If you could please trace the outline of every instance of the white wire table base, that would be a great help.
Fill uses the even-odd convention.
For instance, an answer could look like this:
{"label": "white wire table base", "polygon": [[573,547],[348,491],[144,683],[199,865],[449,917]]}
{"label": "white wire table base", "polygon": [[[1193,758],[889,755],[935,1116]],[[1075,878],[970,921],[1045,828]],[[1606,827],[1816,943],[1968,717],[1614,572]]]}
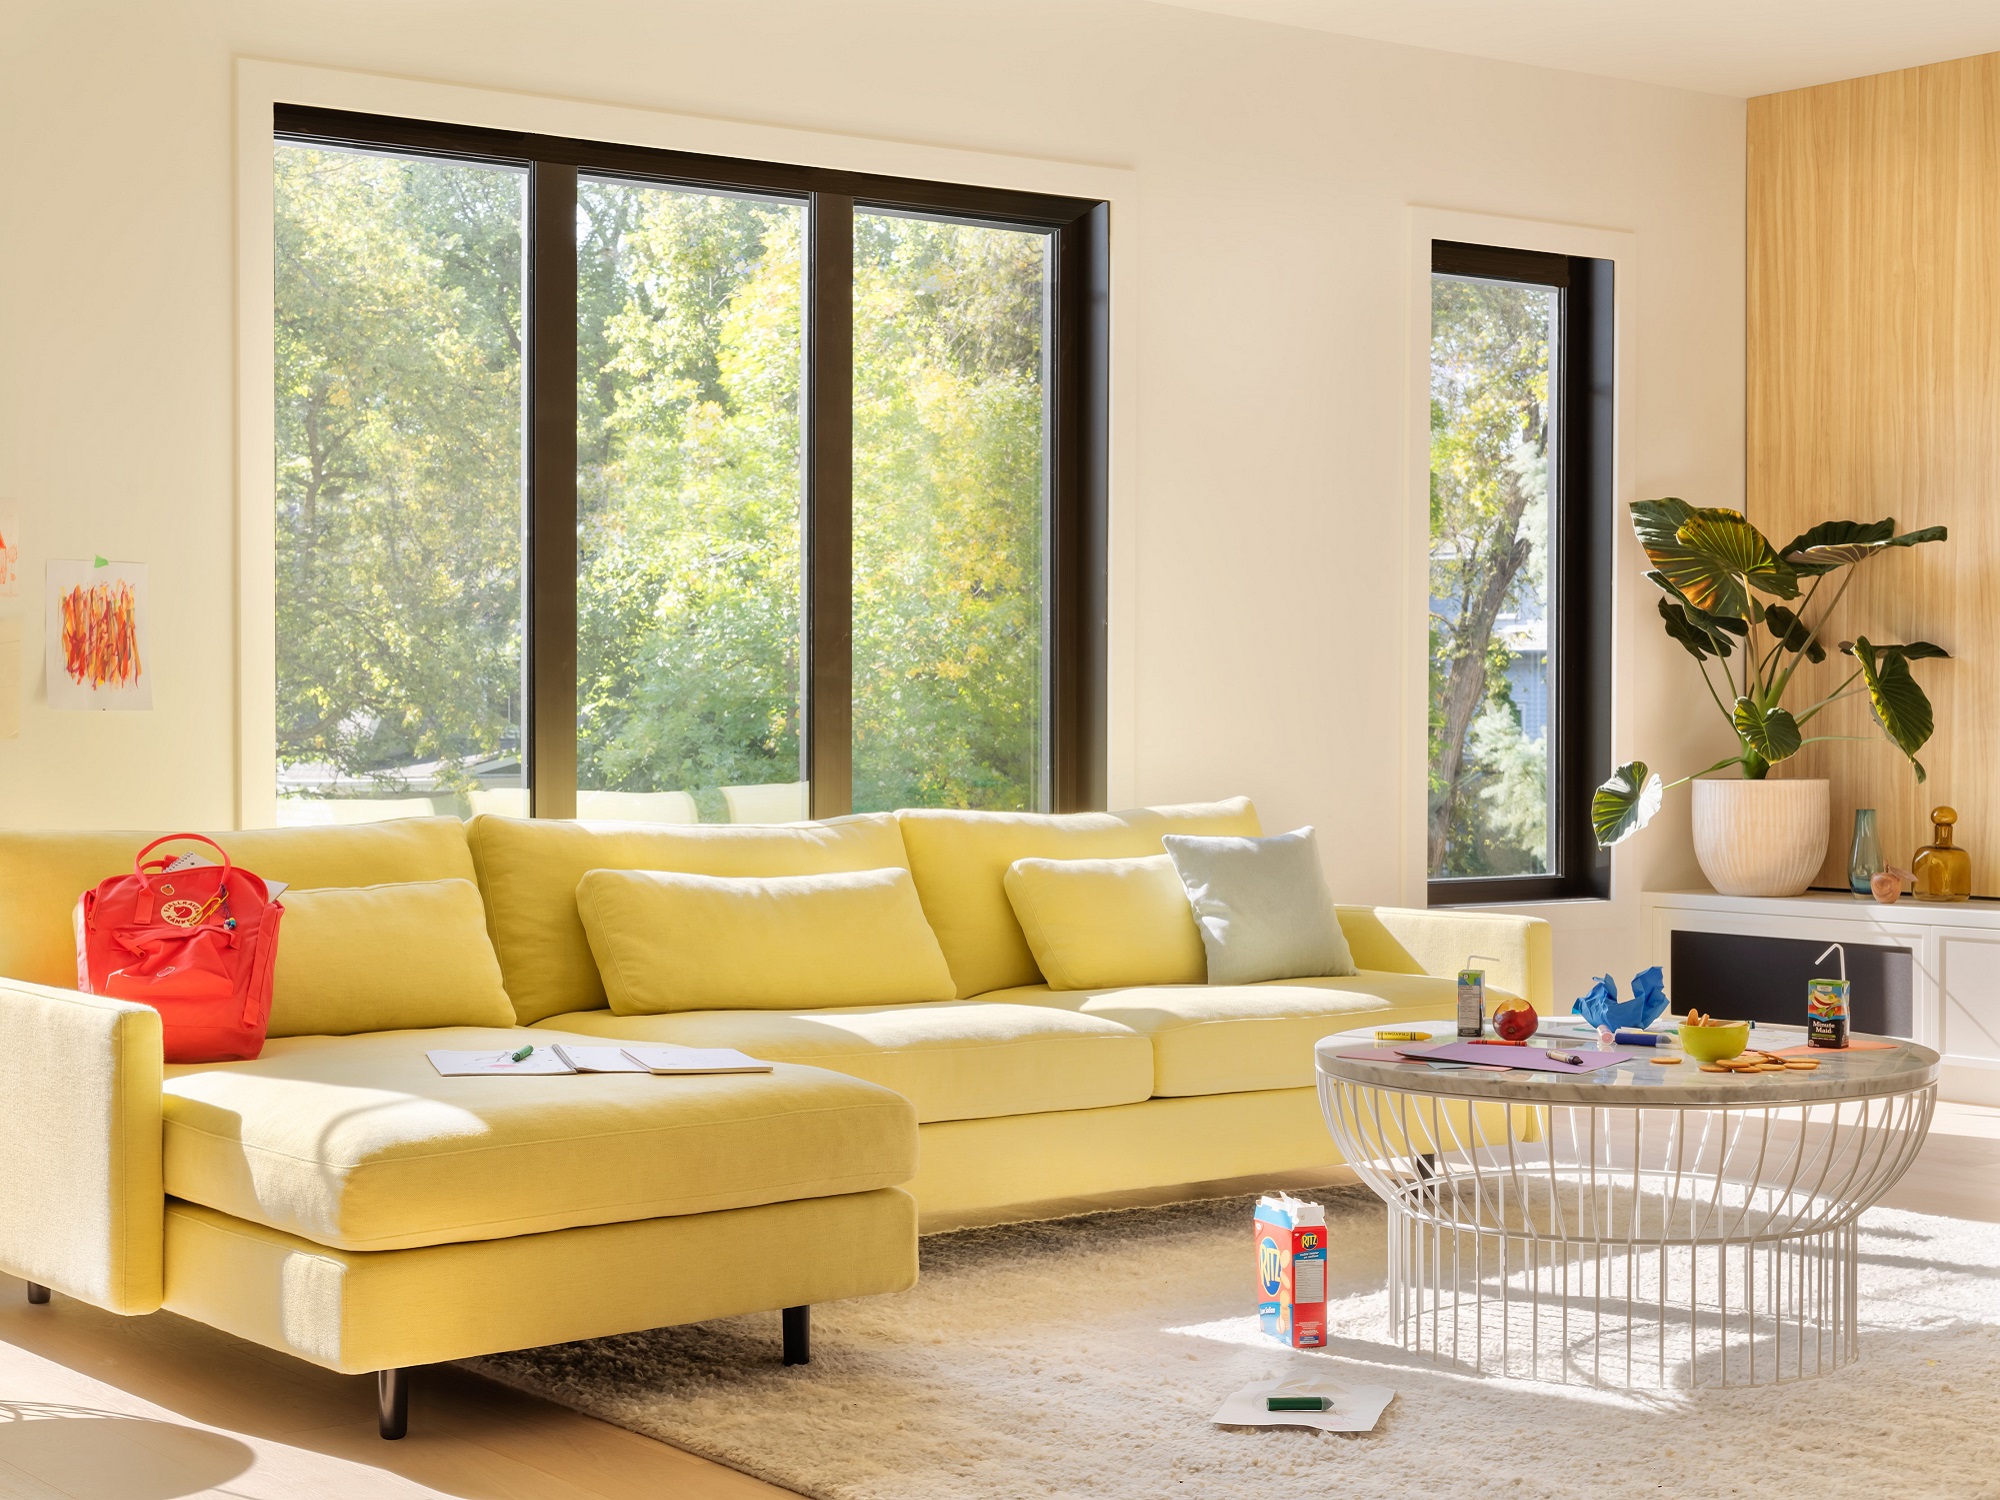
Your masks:
{"label": "white wire table base", "polygon": [[1632,1388],[1755,1385],[1819,1375],[1857,1356],[1857,1219],[1906,1171],[1926,1136],[1936,1084],[1858,1098],[1711,1104],[1518,1104],[1419,1092],[1329,1074],[1322,1068],[1319,1093],[1331,1132],[1348,1162],[1389,1207],[1388,1331],[1405,1349],[1470,1373]]}

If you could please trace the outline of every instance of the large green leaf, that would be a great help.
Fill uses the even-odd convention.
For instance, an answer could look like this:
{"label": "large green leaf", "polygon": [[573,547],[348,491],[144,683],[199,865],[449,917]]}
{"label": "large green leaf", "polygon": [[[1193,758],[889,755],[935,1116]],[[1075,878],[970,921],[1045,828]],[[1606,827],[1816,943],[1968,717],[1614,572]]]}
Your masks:
{"label": "large green leaf", "polygon": [[1705,660],[1712,656],[1726,658],[1732,654],[1732,647],[1726,636],[1708,631],[1690,621],[1687,605],[1663,597],[1656,602],[1668,634],[1699,660]]}
{"label": "large green leaf", "polygon": [[1744,620],[1711,614],[1700,609],[1685,599],[1661,572],[1653,570],[1644,575],[1668,596],[1657,603],[1670,635],[1688,645],[1676,625],[1677,620],[1703,641],[1710,652],[1725,659],[1732,654],[1731,635],[1747,639],[1750,627]]}
{"label": "large green leaf", "polygon": [[1690,511],[1670,543],[1659,539],[1656,527],[1641,528],[1642,542],[1650,532],[1654,539],[1647,543],[1648,557],[1676,591],[1695,607],[1716,615],[1746,618],[1752,614],[1750,588],[1783,598],[1795,597],[1799,589],[1794,571],[1777,557],[1766,538],[1737,511],[1724,508],[1700,508]]}
{"label": "large green leaf", "polygon": [[[1681,573],[1704,571],[1692,551],[1680,541],[1680,528],[1696,514],[1696,509],[1677,497],[1664,498],[1633,502],[1630,507],[1636,537],[1658,571],[1648,574],[1659,586],[1684,604],[1698,608],[1685,590],[1668,575],[1670,563]],[[1745,608],[1733,612],[1740,615],[1748,615]]]}
{"label": "large green leaf", "polygon": [[1864,561],[1884,550],[1888,544],[1880,542],[1823,544],[1787,553],[1786,558],[1800,574],[1811,576],[1825,573]]}
{"label": "large green leaf", "polygon": [[1773,604],[1766,607],[1764,622],[1783,650],[1795,654],[1803,650],[1813,663],[1823,662],[1827,653],[1812,631],[1798,615],[1783,605]]}
{"label": "large green leaf", "polygon": [[[1948,650],[1926,640],[1903,644],[1874,643],[1871,648],[1878,660],[1897,655],[1906,661],[1937,659],[1951,659]],[[1839,643],[1838,649],[1842,654],[1854,655],[1858,642],[1844,641]]]}
{"label": "large green leaf", "polygon": [[[1804,576],[1818,576],[1872,554],[1894,534],[1895,522],[1892,517],[1871,523],[1842,520],[1823,522],[1794,538],[1779,550],[1779,555]],[[1846,549],[1860,549],[1851,556],[1839,555]]]}
{"label": "large green leaf", "polygon": [[1688,620],[1699,629],[1718,636],[1727,634],[1746,639],[1750,630],[1750,624],[1743,618],[1711,613],[1698,607],[1682,595],[1659,570],[1651,570],[1644,576],[1670,596],[1670,601],[1680,604]]}
{"label": "large green leaf", "polygon": [[1738,734],[1767,763],[1775,764],[1797,753],[1802,743],[1801,732],[1792,715],[1781,707],[1764,708],[1749,698],[1739,697],[1735,704],[1733,721]]}
{"label": "large green leaf", "polygon": [[[1677,537],[1681,544],[1743,578],[1752,588],[1782,598],[1796,597],[1799,591],[1795,571],[1778,557],[1768,539],[1737,510],[1717,507],[1697,509],[1681,527]],[[1749,613],[1745,611],[1724,611],[1696,596],[1693,601],[1701,607],[1719,613]]]}
{"label": "large green leaf", "polygon": [[1878,649],[1862,636],[1853,643],[1853,653],[1865,683],[1876,718],[1889,738],[1910,758],[1919,782],[1926,780],[1926,772],[1915,756],[1934,731],[1933,711],[1927,696],[1915,681],[1908,668],[1906,648],[1890,646]]}
{"label": "large green leaf", "polygon": [[1646,763],[1634,761],[1620,767],[1594,792],[1591,808],[1592,824],[1599,847],[1611,847],[1646,826],[1658,811],[1663,798],[1663,784],[1658,774],[1650,774]]}
{"label": "large green leaf", "polygon": [[1931,526],[1907,533],[1890,537],[1884,545],[1895,547],[1908,547],[1936,541],[1945,541],[1949,535],[1945,526]]}
{"label": "large green leaf", "polygon": [[1678,531],[1694,512],[1695,508],[1675,496],[1658,499],[1633,502],[1630,507],[1635,533],[1643,548],[1651,555],[1658,547],[1678,547]]}
{"label": "large green leaf", "polygon": [[1865,560],[1889,547],[1907,547],[1947,539],[1947,529],[1937,525],[1898,535],[1894,517],[1871,523],[1848,521],[1823,522],[1796,537],[1779,550],[1779,555],[1801,575],[1816,576]]}

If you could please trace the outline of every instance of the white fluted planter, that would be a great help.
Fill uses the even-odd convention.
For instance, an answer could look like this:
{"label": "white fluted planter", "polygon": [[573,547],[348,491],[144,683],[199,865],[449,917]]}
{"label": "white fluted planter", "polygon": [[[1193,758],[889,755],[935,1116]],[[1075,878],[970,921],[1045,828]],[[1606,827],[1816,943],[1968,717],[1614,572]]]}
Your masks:
{"label": "white fluted planter", "polygon": [[1829,783],[1825,780],[1782,780],[1698,779],[1693,782],[1693,839],[1698,862],[1717,893],[1734,896],[1793,896],[1803,893],[1825,860],[1829,837]]}

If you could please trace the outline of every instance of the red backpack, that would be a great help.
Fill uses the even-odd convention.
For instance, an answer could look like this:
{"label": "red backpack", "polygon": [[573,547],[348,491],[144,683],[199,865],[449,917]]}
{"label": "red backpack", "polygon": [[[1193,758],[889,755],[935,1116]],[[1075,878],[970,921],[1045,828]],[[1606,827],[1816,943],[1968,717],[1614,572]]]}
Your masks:
{"label": "red backpack", "polygon": [[[284,911],[258,875],[235,868],[223,848],[201,835],[179,834],[157,839],[139,852],[133,873],[107,879],[80,897],[75,914],[80,991],[142,1002],[162,1013],[166,1063],[231,1061],[255,1058],[263,1046],[270,1011],[278,927]],[[146,858],[163,844],[192,839],[213,848],[223,861],[168,870],[169,857]]]}

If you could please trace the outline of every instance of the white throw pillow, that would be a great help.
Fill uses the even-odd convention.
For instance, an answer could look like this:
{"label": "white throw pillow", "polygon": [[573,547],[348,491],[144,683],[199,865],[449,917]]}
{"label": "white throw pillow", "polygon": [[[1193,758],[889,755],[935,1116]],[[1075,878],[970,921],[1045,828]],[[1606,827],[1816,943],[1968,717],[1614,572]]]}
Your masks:
{"label": "white throw pillow", "polygon": [[1312,827],[1280,835],[1257,838],[1166,834],[1163,841],[1190,899],[1206,953],[1208,984],[1242,984],[1297,977],[1348,976],[1357,972],[1319,861]]}

